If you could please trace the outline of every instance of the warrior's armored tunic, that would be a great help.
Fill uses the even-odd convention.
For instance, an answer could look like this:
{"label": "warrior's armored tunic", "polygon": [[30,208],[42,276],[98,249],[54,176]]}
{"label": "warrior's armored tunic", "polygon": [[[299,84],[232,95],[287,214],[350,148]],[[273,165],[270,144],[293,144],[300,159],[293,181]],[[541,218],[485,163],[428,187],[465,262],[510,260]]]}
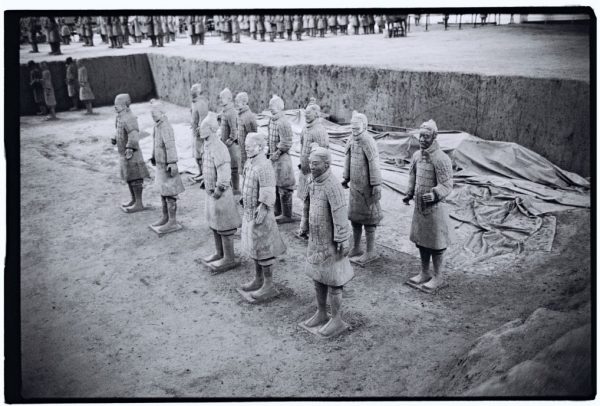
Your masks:
{"label": "warrior's armored tunic", "polygon": [[320,147],[329,148],[329,137],[327,132],[320,122],[320,118],[316,118],[312,123],[307,123],[301,134],[301,143],[300,160],[301,170],[299,174],[298,189],[297,195],[300,200],[305,200],[308,195],[308,181],[311,177],[310,173],[309,160],[312,143],[318,143]]}
{"label": "warrior's armored tunic", "polygon": [[[143,159],[142,151],[139,146],[139,130],[137,118],[131,111],[126,110],[117,115],[116,122],[116,143],[118,152],[120,157],[120,171],[121,177],[124,181],[128,182],[149,177],[149,173]],[[130,159],[126,159],[125,155],[127,147],[133,150],[133,155]]]}
{"label": "warrior's armored tunic", "polygon": [[[231,178],[230,157],[226,146],[218,137],[205,142],[202,165],[205,188],[207,195],[205,209],[206,217],[209,227],[216,231],[227,231],[236,229],[241,226],[241,221],[233,195],[231,188]],[[222,192],[221,196],[217,199],[212,196],[214,192],[218,187]]]}
{"label": "warrior's armored tunic", "polygon": [[199,96],[191,105],[192,113],[191,127],[192,129],[192,147],[193,157],[196,159],[201,159],[202,157],[204,145],[204,141],[201,137],[199,128],[200,124],[208,114],[208,101],[203,96]]}
{"label": "warrior's armored tunic", "polygon": [[160,191],[161,196],[170,197],[175,197],[185,190],[181,179],[179,173],[174,174],[171,176],[167,170],[167,165],[177,163],[178,160],[173,129],[165,115],[153,126],[153,152],[152,156],[156,163],[156,168],[155,181]]}
{"label": "warrior's armored tunic", "polygon": [[112,31],[110,35],[111,36],[115,37],[123,35],[123,32],[120,19],[119,17],[111,17],[112,29]]}
{"label": "warrior's armored tunic", "polygon": [[55,107],[57,103],[56,102],[54,90],[51,77],[51,74],[49,70],[44,70],[42,73],[42,85],[44,93],[44,98],[45,104],[49,107]]}
{"label": "warrior's armored tunic", "polygon": [[278,159],[272,162],[273,168],[275,172],[276,182],[276,186],[285,189],[295,189],[295,177],[291,158],[288,152],[292,145],[293,139],[293,134],[290,123],[286,120],[284,111],[280,111],[270,119],[268,127],[268,156],[272,156],[277,150],[280,154]]}
{"label": "warrior's armored tunic", "polygon": [[372,196],[372,190],[373,186],[382,185],[382,179],[379,164],[379,156],[377,146],[375,140],[365,131],[356,139],[351,139],[346,147],[346,153],[343,179],[350,182],[349,215],[349,219],[353,222],[365,225],[377,225],[382,217],[381,209],[379,200],[381,196]]}
{"label": "warrior's armored tunic", "polygon": [[225,144],[228,139],[232,141],[231,145],[227,146],[230,154],[231,162],[231,168],[236,170],[239,166],[240,149],[238,143],[238,121],[237,123],[238,114],[232,103],[228,103],[224,108],[221,114],[221,139]]}
{"label": "warrior's armored tunic", "polygon": [[[286,247],[281,237],[276,223],[273,209],[275,201],[275,175],[271,164],[262,152],[256,156],[247,160],[244,169],[244,175],[242,187],[243,211],[243,219],[241,237],[241,246],[244,253],[254,260],[264,260],[284,254]],[[255,212],[261,202],[268,207],[268,212],[261,224],[255,224]]]}
{"label": "warrior's armored tunic", "polygon": [[81,101],[87,101],[94,100],[94,95],[90,86],[88,79],[87,69],[82,65],[78,70],[78,80],[80,88],[79,92],[79,96]]}
{"label": "warrior's armored tunic", "polygon": [[241,155],[241,167],[243,168],[245,164],[246,159],[245,144],[246,135],[251,132],[257,132],[257,123],[255,115],[249,108],[248,106],[244,106],[243,108],[238,111],[238,139]]}
{"label": "warrior's armored tunic", "polygon": [[293,19],[293,31],[297,33],[301,33],[303,29],[303,23],[302,16],[298,15],[295,15]]}
{"label": "warrior's armored tunic", "polygon": [[74,63],[70,63],[66,69],[66,79],[68,94],[69,97],[74,97],[77,93],[77,83],[78,71],[76,66]]}
{"label": "warrior's armored tunic", "polygon": [[347,219],[347,205],[342,186],[329,169],[309,184],[310,207],[309,218],[309,237],[306,270],[309,276],[314,280],[330,286],[342,286],[352,279],[354,273],[347,256],[341,256],[337,249],[336,243],[347,241],[351,234]]}
{"label": "warrior's armored tunic", "polygon": [[[440,148],[435,140],[428,149],[414,153],[409,172],[409,182],[407,196],[413,196],[415,204],[410,234],[410,240],[416,244],[423,247],[438,250],[447,248],[450,242],[449,227],[448,228],[449,219],[447,210],[444,200],[451,192],[453,187],[451,159]],[[433,203],[423,203],[423,194],[434,192],[435,198]]]}

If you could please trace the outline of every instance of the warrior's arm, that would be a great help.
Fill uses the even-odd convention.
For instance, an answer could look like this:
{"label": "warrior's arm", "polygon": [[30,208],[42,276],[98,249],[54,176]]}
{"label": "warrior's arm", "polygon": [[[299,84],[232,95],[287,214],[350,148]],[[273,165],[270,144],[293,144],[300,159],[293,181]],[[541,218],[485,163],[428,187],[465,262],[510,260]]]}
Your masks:
{"label": "warrior's arm", "polygon": [[414,195],[416,179],[416,163],[417,159],[416,152],[413,156],[413,158],[409,168],[409,175],[408,188],[406,194],[407,197],[411,197],[411,199]]}
{"label": "warrior's arm", "polygon": [[228,139],[232,141],[237,141],[238,137],[238,131],[237,114],[227,114],[224,121],[226,122],[229,130]]}
{"label": "warrior's arm", "polygon": [[345,182],[349,182],[350,180],[350,176],[351,156],[351,150],[350,143],[348,143],[346,147],[345,156],[344,170],[343,174],[343,178]]}
{"label": "warrior's arm", "polygon": [[231,180],[231,169],[229,160],[222,160],[216,168],[217,174],[216,186],[222,190],[226,190],[230,184]]}
{"label": "warrior's arm", "polygon": [[293,140],[293,134],[290,123],[286,121],[279,125],[279,143],[277,144],[277,148],[281,153],[285,153],[289,151],[292,146]]}
{"label": "warrior's arm", "polygon": [[381,171],[380,170],[378,156],[374,156],[367,160],[368,161],[370,186],[376,186],[381,185],[382,181]]}
{"label": "warrior's arm", "polygon": [[432,190],[436,198],[436,202],[442,200],[446,197],[452,192],[453,186],[453,177],[451,160],[445,154],[439,159],[435,160],[434,163],[435,172],[437,180],[437,186],[433,187]]}
{"label": "warrior's arm", "polygon": [[274,170],[270,164],[268,165],[264,165],[259,171],[259,192],[258,201],[268,207],[273,207],[275,203],[276,197],[276,186]]}
{"label": "warrior's arm", "polygon": [[[333,238],[334,242],[340,242],[347,241],[350,236],[350,230],[348,226],[348,219],[347,206],[341,202],[337,204],[333,203],[330,199],[330,204],[333,223]],[[343,194],[338,198],[343,200]]]}
{"label": "warrior's arm", "polygon": [[166,163],[169,164],[177,163],[178,159],[177,154],[176,147],[173,130],[169,125],[166,125],[162,132],[163,139],[165,147],[166,155]]}

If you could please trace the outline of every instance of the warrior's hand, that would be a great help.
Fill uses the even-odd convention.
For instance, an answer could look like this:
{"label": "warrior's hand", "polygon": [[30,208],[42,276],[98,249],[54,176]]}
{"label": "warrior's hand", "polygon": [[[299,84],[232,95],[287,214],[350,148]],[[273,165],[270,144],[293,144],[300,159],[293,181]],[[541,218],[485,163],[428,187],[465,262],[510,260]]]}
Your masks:
{"label": "warrior's hand", "polygon": [[349,181],[347,180],[345,180],[341,182],[341,185],[346,189],[350,188],[349,187],[348,185]]}
{"label": "warrior's hand", "polygon": [[435,196],[433,192],[429,192],[431,193],[426,193],[422,195],[423,202],[428,203],[433,203],[435,200]]}
{"label": "warrior's hand", "polygon": [[402,200],[405,205],[409,205],[410,200],[412,200],[413,196],[412,196],[409,195],[405,196]]}
{"label": "warrior's hand", "polygon": [[125,158],[129,160],[130,159],[133,157],[133,149],[129,148],[127,148],[125,152]]}
{"label": "warrior's hand", "polygon": [[271,153],[270,160],[273,161],[277,161],[279,159],[280,155],[280,151],[278,150],[276,151],[272,154]]}
{"label": "warrior's hand", "polygon": [[230,138],[228,138],[225,142],[226,146],[228,146],[228,147],[232,145],[234,141]]}
{"label": "warrior's hand", "polygon": [[371,190],[372,197],[376,200],[380,200],[381,196],[381,186],[379,185],[377,185],[372,187],[372,192]]}
{"label": "warrior's hand", "polygon": [[173,177],[177,174],[178,174],[178,168],[176,163],[171,163],[173,164],[168,164],[166,169],[170,176]]}
{"label": "warrior's hand", "polygon": [[264,220],[268,212],[268,208],[263,204],[261,203],[255,211],[255,216],[254,223],[258,225],[262,223]]}
{"label": "warrior's hand", "polygon": [[154,157],[153,156],[150,160],[152,166],[156,166],[156,161]]}
{"label": "warrior's hand", "polygon": [[116,145],[117,144],[117,140],[115,138],[111,138],[111,143],[112,145]]}
{"label": "warrior's hand", "polygon": [[336,245],[336,249],[340,256],[344,257],[345,255],[346,257],[349,252],[349,245],[347,241],[343,241],[341,242],[337,242]]}
{"label": "warrior's hand", "polygon": [[218,199],[222,196],[223,192],[223,190],[219,187],[217,187],[214,191],[212,195],[213,198]]}

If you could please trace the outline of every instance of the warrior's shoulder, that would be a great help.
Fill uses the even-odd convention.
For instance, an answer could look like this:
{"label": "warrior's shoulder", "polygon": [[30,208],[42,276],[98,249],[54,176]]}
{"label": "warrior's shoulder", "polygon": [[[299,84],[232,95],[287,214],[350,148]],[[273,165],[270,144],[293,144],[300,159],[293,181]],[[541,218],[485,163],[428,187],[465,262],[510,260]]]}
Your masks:
{"label": "warrior's shoulder", "polygon": [[367,157],[367,158],[371,159],[377,156],[378,154],[378,149],[377,144],[374,138],[369,134],[365,134],[362,138],[360,143],[363,151]]}

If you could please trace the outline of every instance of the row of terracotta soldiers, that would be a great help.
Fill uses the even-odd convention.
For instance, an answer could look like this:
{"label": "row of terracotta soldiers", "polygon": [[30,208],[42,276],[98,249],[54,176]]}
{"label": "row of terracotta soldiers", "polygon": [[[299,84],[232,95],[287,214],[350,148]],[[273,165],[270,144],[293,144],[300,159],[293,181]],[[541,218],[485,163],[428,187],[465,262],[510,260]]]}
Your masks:
{"label": "row of terracotta soldiers", "polygon": [[[341,183],[332,172],[328,133],[321,123],[319,106],[313,98],[305,109],[306,123],[301,134],[300,160],[297,182],[290,154],[293,134],[280,97],[274,95],[269,102],[270,117],[266,136],[259,133],[255,114],[248,107],[248,93],[240,92],[234,97],[227,87],[219,94],[220,114],[209,112],[208,100],[199,83],[191,87],[192,137],[195,143],[195,155],[206,194],[205,207],[206,221],[214,236],[215,252],[201,261],[216,273],[239,267],[234,251],[233,236],[241,226],[241,251],[254,261],[255,273],[253,280],[237,289],[249,302],[260,302],[278,295],[272,279],[276,258],[286,253],[286,245],[281,236],[278,225],[297,221],[292,212],[292,194],[295,189],[303,207],[298,237],[308,240],[305,272],[314,282],[318,302],[317,312],[301,326],[324,337],[335,336],[349,327],[341,318],[342,289],[355,276],[350,261],[364,266],[377,258],[375,247],[375,230],[382,218],[380,202],[383,185],[376,142],[367,130],[368,120],[364,114],[354,112],[351,121],[352,134],[346,145],[343,178]],[[416,199],[410,238],[421,251],[422,269],[410,282],[418,289],[434,291],[441,284],[442,256],[448,244],[448,216],[442,201],[452,191],[452,169],[449,157],[441,151],[436,141],[437,125],[431,120],[420,126],[421,151],[414,154],[410,170],[409,187],[404,202]],[[185,190],[177,165],[178,160],[174,133],[161,101],[151,101],[151,113],[154,120],[152,164],[156,167],[155,178],[162,199],[162,218],[150,227],[160,235],[182,229],[176,218],[178,195]],[[133,213],[144,210],[142,199],[143,179],[149,176],[138,142],[139,134],[137,119],[130,110],[129,95],[118,95],[115,101],[117,134],[113,140],[120,155],[122,177],[129,185],[132,200],[122,205],[124,212]],[[367,239],[366,253],[360,246],[363,228]],[[241,165],[243,181],[240,190],[238,170]],[[331,307],[331,318],[326,310],[328,296]],[[433,257],[433,273],[428,267]],[[348,199],[342,189],[349,189]],[[242,207],[240,216],[238,202]]]}
{"label": "row of terracotta soldiers", "polygon": [[[46,120],[57,120],[55,108],[57,104],[52,77],[48,64],[42,61],[39,68],[34,61],[29,61],[28,66],[30,73],[30,86],[32,90],[34,101],[39,110],[36,114],[41,115],[47,115]],[[67,87],[68,96],[72,104],[71,111],[77,110],[79,105],[79,101],[84,103],[86,110],[86,114],[93,114],[92,102],[95,98],[89,82],[87,69],[81,60],[74,61],[71,57],[66,59],[66,76],[65,80]]]}
{"label": "row of terracotta soldiers", "polygon": [[32,45],[32,49],[29,53],[38,53],[39,36],[44,32],[47,41],[51,48],[50,55],[60,55],[61,53],[60,47],[61,41],[67,41],[70,37],[71,34],[67,26],[67,30],[64,29],[65,25],[61,25],[55,17],[49,16],[47,17],[30,17],[21,19],[20,23],[22,32],[26,34],[28,42]]}

